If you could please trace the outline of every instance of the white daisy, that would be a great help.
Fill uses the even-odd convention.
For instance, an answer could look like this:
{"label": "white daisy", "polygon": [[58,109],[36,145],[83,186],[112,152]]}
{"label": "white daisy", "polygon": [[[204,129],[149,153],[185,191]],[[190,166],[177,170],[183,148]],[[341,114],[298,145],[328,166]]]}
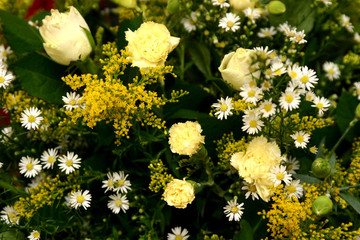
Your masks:
{"label": "white daisy", "polygon": [[306,91],[305,100],[308,101],[313,102],[316,96],[314,92],[310,91],[308,91],[307,93]]}
{"label": "white daisy", "polygon": [[220,6],[220,8],[226,7],[230,7],[230,6],[229,2],[228,4],[226,0],[212,0],[212,4],[215,6]]}
{"label": "white daisy", "polygon": [[360,100],[360,82],[355,82],[354,85],[356,93],[358,97],[358,100]]}
{"label": "white daisy", "polygon": [[328,6],[332,4],[331,0],[318,0],[316,1],[321,2],[326,6]]}
{"label": "white daisy", "polygon": [[245,101],[251,103],[256,104],[262,97],[263,92],[262,92],[261,88],[259,88],[255,85],[251,87],[250,84],[245,84],[239,89],[241,90],[240,95]]}
{"label": "white daisy", "polygon": [[288,23],[289,22],[284,22],[286,23],[279,24],[278,28],[277,26],[278,31],[279,31],[285,35],[285,36],[289,36],[290,32],[291,32],[292,28]]}
{"label": "white daisy", "polygon": [[286,185],[289,185],[292,179],[291,176],[291,174],[288,174],[286,170],[286,166],[280,165],[276,166],[274,166],[270,171],[269,176],[269,180],[273,182],[275,184],[272,186],[276,187],[280,185],[283,181]]}
{"label": "white daisy", "polygon": [[274,27],[272,26],[269,28],[261,28],[257,35],[259,36],[257,37],[264,38],[272,38],[276,33],[276,31]]}
{"label": "white daisy", "polygon": [[11,206],[8,205],[3,208],[4,209],[0,212],[1,216],[1,220],[5,222],[7,224],[19,224],[20,217],[16,210]]}
{"label": "white daisy", "polygon": [[226,97],[226,99],[223,99],[222,96],[219,100],[218,98],[218,103],[215,103],[211,106],[215,108],[217,112],[215,112],[215,116],[218,115],[217,118],[221,120],[224,118],[227,119],[228,114],[229,116],[233,114],[231,110],[233,110],[234,109],[232,101],[232,98]]}
{"label": "white daisy", "polygon": [[184,27],[187,32],[191,32],[196,30],[196,25],[195,25],[197,21],[197,19],[196,12],[191,12],[190,16],[185,18],[181,20],[181,24],[182,23]]}
{"label": "white daisy", "polygon": [[79,169],[80,167],[81,162],[81,158],[78,158],[78,155],[73,152],[67,152],[67,155],[64,155],[58,158],[60,163],[58,165],[62,172],[66,171],[65,172],[65,174],[69,174],[75,171],[75,169]]}
{"label": "white daisy", "polygon": [[243,124],[242,131],[246,131],[249,134],[257,134],[261,129],[264,125],[263,121],[260,120],[260,114],[258,113],[251,113],[253,114],[245,115],[243,117]]}
{"label": "white daisy", "polygon": [[329,100],[323,97],[318,97],[317,95],[313,101],[314,105],[311,106],[314,107],[318,108],[319,112],[320,117],[324,112],[327,111],[328,107],[330,107],[330,105],[331,105]]}
{"label": "white daisy", "polygon": [[260,111],[262,114],[262,116],[266,118],[271,116],[275,114],[276,112],[276,106],[273,102],[272,104],[272,99],[268,100],[263,101],[259,107]]}
{"label": "white daisy", "polygon": [[21,174],[24,174],[25,177],[30,178],[35,177],[40,172],[42,168],[39,160],[37,159],[32,158],[28,156],[24,157],[23,157],[20,159],[19,168]]}
{"label": "white daisy", "polygon": [[1,87],[5,89],[15,78],[15,77],[12,72],[8,71],[7,70],[7,69],[0,68],[0,89]]}
{"label": "white daisy", "polygon": [[77,209],[77,208],[82,206],[86,210],[89,206],[90,208],[90,204],[92,197],[88,190],[85,190],[83,193],[82,190],[77,190],[79,191],[71,192],[71,193],[68,199],[69,202],[71,207]]}
{"label": "white daisy", "polygon": [[62,99],[65,104],[64,106],[67,111],[70,111],[76,108],[80,107],[79,101],[81,98],[81,96],[75,92],[67,92],[66,94],[66,98],[65,96],[62,96]]}
{"label": "white daisy", "polygon": [[243,213],[243,211],[241,211],[245,208],[241,207],[245,204],[243,203],[239,204],[238,205],[237,200],[236,198],[234,199],[226,202],[229,204],[224,207],[224,212],[229,219],[229,221],[235,220],[236,221],[240,221],[241,217]]}
{"label": "white daisy", "polygon": [[26,109],[21,113],[21,117],[20,119],[22,126],[29,130],[32,129],[36,129],[38,128],[40,123],[43,119],[44,118],[40,116],[41,112],[38,108],[34,107],[31,107]]}
{"label": "white daisy", "polygon": [[249,18],[254,25],[255,21],[255,20],[259,19],[261,16],[261,12],[260,10],[256,8],[252,9],[251,7],[247,8],[246,8],[243,12],[247,18]]}
{"label": "white daisy", "polygon": [[293,81],[297,80],[301,74],[301,68],[296,64],[295,64],[291,66],[288,66],[287,71],[288,74]]}
{"label": "white daisy", "polygon": [[273,51],[274,50],[268,50],[268,46],[265,46],[265,49],[262,45],[261,47],[256,47],[252,50],[255,50],[257,55],[260,59],[260,60],[264,60],[268,58]]}
{"label": "white daisy", "polygon": [[304,30],[300,31],[293,31],[293,35],[294,36],[290,37],[290,41],[294,42],[295,43],[302,44],[307,42],[307,40],[305,40],[305,36],[306,36],[304,32]]}
{"label": "white daisy", "polygon": [[308,143],[310,138],[310,134],[307,133],[303,131],[299,131],[291,135],[290,136],[294,139],[296,148],[306,148],[307,143]]}
{"label": "white daisy", "polygon": [[240,189],[247,191],[245,195],[245,198],[248,199],[251,194],[252,200],[259,199],[259,197],[257,193],[257,190],[255,184],[250,184],[245,181],[243,181],[244,186]]}
{"label": "white daisy", "polygon": [[4,45],[0,45],[0,59],[6,61],[9,54],[12,54],[13,52],[10,47],[10,46],[5,47]]}
{"label": "white daisy", "polygon": [[0,170],[3,166],[3,163],[1,161],[0,164]]}
{"label": "white daisy", "polygon": [[1,130],[2,135],[1,138],[1,142],[4,143],[12,136],[13,132],[13,131],[12,127],[6,127]]}
{"label": "white daisy", "polygon": [[53,169],[54,164],[56,161],[58,156],[57,153],[58,153],[57,149],[49,149],[46,151],[44,151],[40,159],[43,165],[44,165],[43,168],[45,169],[49,169],[49,168]]}
{"label": "white daisy", "polygon": [[114,180],[115,182],[114,178],[110,172],[109,171],[107,175],[108,179],[107,180],[103,180],[102,183],[103,183],[102,188],[106,188],[105,193],[109,190],[113,191],[114,187]]}
{"label": "white daisy", "polygon": [[[269,80],[265,80],[261,85],[261,89],[264,91],[269,91],[272,87],[271,79],[269,82]],[[270,71],[272,75],[272,71],[270,69]]]}
{"label": "white daisy", "polygon": [[264,75],[266,79],[271,79],[274,75],[272,70],[270,69],[272,68],[268,68],[264,71]]}
{"label": "white daisy", "polygon": [[38,20],[35,20],[34,22],[30,20],[28,22],[29,25],[35,27],[37,29],[39,29],[40,25],[39,27],[39,24]]}
{"label": "white daisy", "polygon": [[273,75],[278,76],[282,75],[282,74],[286,73],[286,70],[283,63],[280,61],[276,61],[272,63],[271,67],[270,67],[273,73]]}
{"label": "white daisy", "polygon": [[127,195],[118,194],[114,194],[116,195],[111,195],[109,196],[111,200],[109,200],[107,205],[110,210],[114,213],[117,214],[121,212],[121,209],[125,214],[129,207],[129,202],[126,196]]}
{"label": "white daisy", "polygon": [[350,18],[344,14],[342,14],[341,17],[341,22],[342,26],[346,28],[348,32],[351,32],[351,34],[354,30],[353,31],[354,27],[350,21]]}
{"label": "white daisy", "polygon": [[125,175],[124,171],[120,171],[119,173],[115,172],[114,174],[113,172],[114,186],[114,190],[112,191],[116,191],[117,194],[120,190],[121,192],[122,193],[127,193],[129,189],[130,191],[131,189],[131,184],[129,180],[126,180],[126,179],[128,176],[128,174]]}
{"label": "white daisy", "polygon": [[300,103],[300,94],[290,89],[286,89],[285,92],[283,92],[279,100],[280,106],[287,111],[291,111],[298,108]]}
{"label": "white daisy", "polygon": [[326,73],[326,77],[330,80],[339,79],[341,74],[339,69],[338,65],[332,62],[325,62],[323,65],[323,69]]}
{"label": "white daisy", "polygon": [[314,154],[317,154],[318,150],[319,149],[315,146],[313,146],[309,148],[309,151]]}
{"label": "white daisy", "polygon": [[354,35],[354,40],[358,43],[360,43],[360,37],[359,33],[356,32]]}
{"label": "white daisy", "polygon": [[33,240],[39,240],[40,238],[40,234],[37,230],[33,230],[29,236],[28,235],[28,239]]}
{"label": "white daisy", "polygon": [[286,163],[286,171],[291,174],[296,174],[296,172],[295,171],[300,169],[300,165],[298,160],[295,159],[297,158],[287,157],[286,160],[285,165]]}
{"label": "white daisy", "polygon": [[312,84],[317,84],[318,80],[318,79],[314,70],[308,68],[307,66],[303,66],[302,68],[301,66],[301,73],[298,79],[299,85],[301,87],[305,89],[309,90],[315,86]]}
{"label": "white daisy", "polygon": [[303,193],[303,186],[304,185],[300,184],[300,180],[293,180],[289,185],[285,186],[285,190],[288,198],[296,197],[298,199],[302,197]]}
{"label": "white daisy", "polygon": [[230,30],[234,32],[240,28],[240,17],[235,14],[231,13],[226,13],[225,17],[221,18],[219,22],[219,27],[220,27],[226,30],[224,31],[228,31]]}
{"label": "white daisy", "polygon": [[189,238],[188,231],[185,227],[183,230],[180,226],[176,227],[171,229],[172,233],[168,233],[167,240],[187,240]]}

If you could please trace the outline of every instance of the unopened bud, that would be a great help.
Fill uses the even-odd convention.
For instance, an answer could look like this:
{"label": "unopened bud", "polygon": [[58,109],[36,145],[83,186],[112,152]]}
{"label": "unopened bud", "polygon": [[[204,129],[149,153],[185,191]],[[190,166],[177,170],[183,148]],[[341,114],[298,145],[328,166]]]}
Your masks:
{"label": "unopened bud", "polygon": [[316,215],[321,217],[326,215],[332,212],[333,204],[330,198],[326,196],[320,196],[314,201],[312,206],[312,210]]}
{"label": "unopened bud", "polygon": [[179,0],[168,0],[167,9],[170,14],[176,12],[179,8]]}
{"label": "unopened bud", "polygon": [[355,115],[357,119],[360,119],[360,103],[359,103],[356,108],[355,111]]}
{"label": "unopened bud", "polygon": [[311,169],[314,176],[318,178],[324,178],[328,176],[330,174],[331,170],[331,166],[328,160],[321,158],[317,158],[312,164]]}
{"label": "unopened bud", "polygon": [[272,14],[277,15],[282,14],[286,12],[286,7],[284,3],[280,1],[276,0],[274,1],[272,1],[267,4],[267,8],[270,14]]}

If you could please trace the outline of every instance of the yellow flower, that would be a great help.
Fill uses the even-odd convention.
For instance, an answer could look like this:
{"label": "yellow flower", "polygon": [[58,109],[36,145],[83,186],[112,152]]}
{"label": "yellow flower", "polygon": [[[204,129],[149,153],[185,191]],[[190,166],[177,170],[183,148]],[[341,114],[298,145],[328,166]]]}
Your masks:
{"label": "yellow flower", "polygon": [[131,54],[132,66],[136,66],[140,68],[146,68],[160,66],[164,66],[166,60],[168,55],[180,42],[180,38],[172,37],[169,32],[165,25],[152,22],[146,22],[141,25],[140,28],[133,32],[129,30],[125,32],[126,38],[128,42],[128,50]]}
{"label": "yellow flower", "polygon": [[184,123],[177,123],[173,125],[169,130],[169,140],[170,148],[173,153],[177,153],[181,155],[188,155],[190,156],[196,153],[200,148],[202,142],[204,145],[204,139],[205,137],[201,135],[202,130],[200,124],[196,122],[188,121]]}
{"label": "yellow flower", "polygon": [[241,86],[252,81],[254,76],[255,78],[259,78],[260,74],[260,71],[254,71],[257,70],[257,65],[255,64],[252,65],[252,56],[255,56],[255,51],[250,49],[238,48],[236,52],[232,52],[224,56],[224,57],[218,69],[221,73],[223,79],[232,86],[235,90],[240,90]]}
{"label": "yellow flower", "polygon": [[230,162],[232,166],[236,169],[241,177],[243,177],[246,182],[256,185],[257,192],[264,201],[268,201],[270,198],[270,192],[269,188],[273,186],[272,182],[268,180],[270,171],[274,166],[278,166],[282,160],[281,152],[279,146],[274,142],[268,142],[266,138],[262,136],[253,139],[249,144],[247,148],[246,152],[237,152],[232,155]]}
{"label": "yellow flower", "polygon": [[230,0],[229,2],[231,7],[237,12],[240,12],[250,7],[250,8],[254,8],[255,5],[257,1],[255,0]]}
{"label": "yellow flower", "polygon": [[41,35],[45,43],[43,45],[46,52],[55,62],[64,65],[69,65],[71,61],[83,60],[92,52],[92,48],[84,29],[90,30],[86,22],[77,9],[71,6],[69,12],[60,14],[58,10],[51,9],[51,16],[46,16],[43,20],[43,25],[39,29]]}
{"label": "yellow flower", "polygon": [[193,186],[189,183],[183,180],[175,179],[168,183],[167,185],[163,197],[164,195],[164,200],[166,201],[169,206],[173,206],[177,208],[186,208],[188,203],[189,204],[195,199],[194,190]]}

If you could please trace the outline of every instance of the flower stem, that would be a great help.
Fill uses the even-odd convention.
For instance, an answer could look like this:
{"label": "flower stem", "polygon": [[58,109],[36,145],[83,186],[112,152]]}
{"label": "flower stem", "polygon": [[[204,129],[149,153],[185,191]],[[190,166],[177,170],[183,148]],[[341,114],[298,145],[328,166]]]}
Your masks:
{"label": "flower stem", "polygon": [[329,153],[328,156],[331,156],[332,155],[343,140],[352,127],[355,125],[358,120],[357,118],[354,118],[349,124],[347,128],[342,135],[335,145],[333,147]]}

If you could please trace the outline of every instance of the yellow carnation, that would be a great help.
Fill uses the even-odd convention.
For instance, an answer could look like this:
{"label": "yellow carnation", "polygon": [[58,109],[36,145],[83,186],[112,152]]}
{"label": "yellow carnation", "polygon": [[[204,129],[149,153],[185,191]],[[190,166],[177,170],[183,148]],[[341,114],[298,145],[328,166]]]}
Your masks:
{"label": "yellow carnation", "polygon": [[132,66],[136,66],[140,68],[146,68],[160,66],[164,66],[166,60],[168,55],[180,42],[180,38],[172,37],[169,32],[165,25],[152,22],[146,22],[141,25],[137,30],[133,32],[129,30],[125,32],[126,39],[128,42],[128,50],[131,54]]}
{"label": "yellow carnation", "polygon": [[173,179],[170,183],[167,184],[163,197],[164,195],[164,200],[166,201],[169,206],[173,206],[177,208],[186,208],[187,204],[190,204],[195,198],[194,192],[194,188],[191,184],[186,181],[177,179]]}
{"label": "yellow carnation", "polygon": [[262,136],[255,138],[249,143],[246,152],[238,152],[233,154],[230,161],[232,166],[236,169],[241,177],[243,177],[246,182],[256,185],[257,192],[264,201],[268,201],[270,198],[270,193],[269,188],[274,184],[268,180],[270,171],[274,166],[278,166],[281,162],[283,158],[282,158],[280,149],[275,142],[268,142],[266,138]]}
{"label": "yellow carnation", "polygon": [[201,143],[204,144],[204,139],[205,137],[201,135],[202,130],[200,124],[196,122],[188,121],[184,123],[177,123],[173,125],[169,130],[169,140],[170,148],[173,153],[177,153],[181,155],[188,155],[190,156],[196,153],[201,148]]}
{"label": "yellow carnation", "polygon": [[230,0],[230,5],[235,11],[236,13],[241,12],[247,8],[254,8],[255,4],[256,4],[257,0]]}

